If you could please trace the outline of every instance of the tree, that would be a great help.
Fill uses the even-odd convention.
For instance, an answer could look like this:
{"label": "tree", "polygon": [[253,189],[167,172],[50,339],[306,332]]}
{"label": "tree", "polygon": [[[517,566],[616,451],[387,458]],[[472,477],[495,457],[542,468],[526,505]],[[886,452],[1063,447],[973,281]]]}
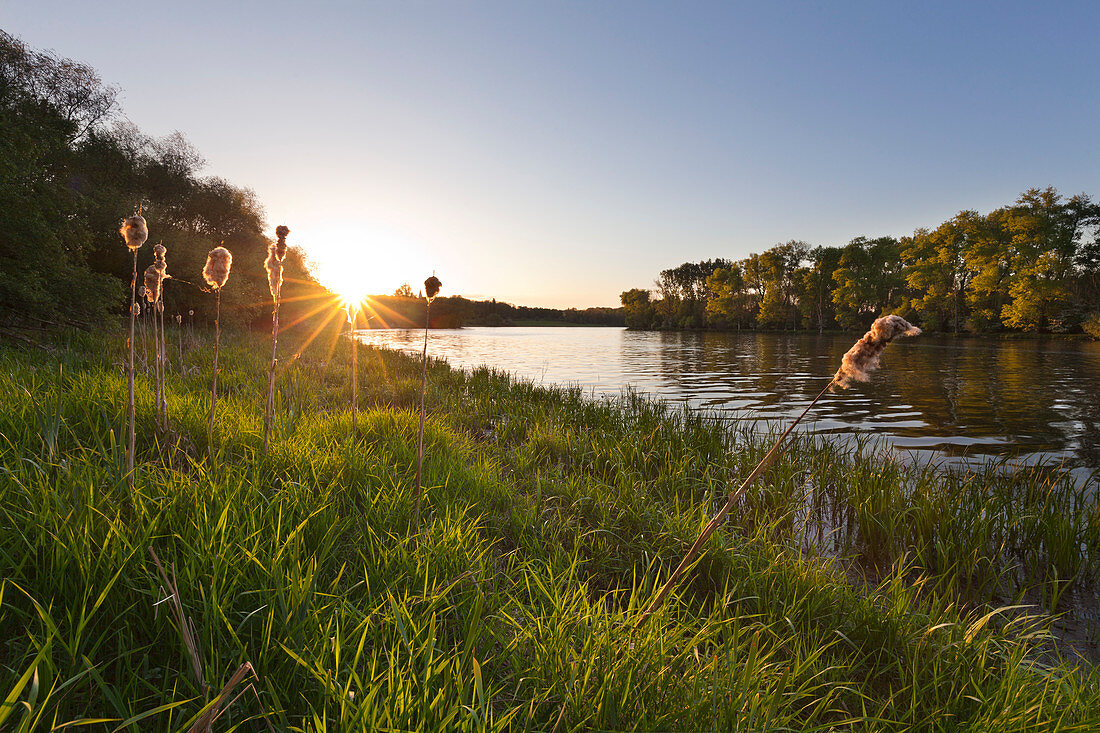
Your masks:
{"label": "tree", "polygon": [[394,297],[405,298],[416,298],[415,294],[408,282],[403,282],[394,292]]}
{"label": "tree", "polygon": [[877,317],[887,312],[905,308],[903,301],[905,282],[900,261],[899,243],[895,238],[886,236],[873,239],[858,236],[843,248],[837,268],[833,276],[837,285],[833,293],[833,300],[836,307],[838,321],[842,327],[854,330],[863,330]]}
{"label": "tree", "polygon": [[967,255],[973,245],[973,234],[979,230],[981,217],[975,211],[963,211],[931,232],[924,229],[917,230],[912,237],[903,238],[900,243],[907,283],[916,292],[911,305],[920,313],[922,325],[931,330],[951,330],[957,334],[966,316],[965,292],[977,272]]}
{"label": "tree", "polygon": [[1097,216],[1097,207],[1083,194],[1064,201],[1055,188],[1049,187],[1043,190],[1031,189],[1023,193],[1007,213],[1007,228],[1011,236],[1009,252],[1010,272],[1008,287],[1009,302],[1002,307],[1001,316],[1005,325],[1027,331],[1066,330],[1079,325],[1082,314],[1073,312],[1073,284],[1077,273],[1075,267],[1084,227],[1092,225]]}
{"label": "tree", "polygon": [[826,326],[835,324],[835,312],[831,295],[835,285],[833,274],[839,265],[841,250],[837,248],[818,246],[808,252],[809,266],[797,270],[794,276],[797,291],[798,307],[801,314],[803,324],[809,328],[815,324],[820,334]]}
{"label": "tree", "polygon": [[627,327],[631,329],[644,330],[652,328],[657,314],[651,302],[651,294],[649,290],[636,288],[621,293],[620,298],[624,310]]}

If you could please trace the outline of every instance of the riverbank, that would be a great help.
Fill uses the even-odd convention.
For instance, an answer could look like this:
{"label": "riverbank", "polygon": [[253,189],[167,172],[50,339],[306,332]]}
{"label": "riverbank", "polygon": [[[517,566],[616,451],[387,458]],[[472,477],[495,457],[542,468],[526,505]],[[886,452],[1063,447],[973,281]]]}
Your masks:
{"label": "riverbank", "polygon": [[[312,347],[279,375],[279,423],[269,456],[261,455],[267,348],[263,341],[237,336],[224,345],[213,462],[204,462],[211,352],[204,343],[188,351],[167,384],[171,433],[154,432],[151,380],[138,380],[139,466],[133,492],[127,490],[120,440],[126,392],[121,341],[76,334],[44,353],[0,348],[0,469],[8,486],[0,495],[0,695],[29,705],[0,709],[0,725],[35,717],[58,724],[84,717],[106,718],[128,730],[183,728],[246,661],[260,677],[231,707],[232,724],[267,713],[276,729],[712,729],[943,728],[1089,730],[1100,724],[1100,676],[1092,665],[1051,639],[1051,621],[993,608],[1032,600],[1066,614],[1095,591],[1100,568],[1100,518],[1073,486],[1044,471],[952,477],[887,462],[869,446],[853,454],[821,439],[801,439],[778,461],[707,550],[676,598],[644,627],[632,629],[638,612],[686,549],[733,477],[745,476],[767,445],[735,426],[637,397],[592,400],[579,389],[540,387],[483,369],[465,373],[433,360],[428,373],[424,524],[411,529],[421,364],[394,351],[360,349],[358,432],[352,429],[348,343]],[[194,625],[193,653],[179,632],[149,549],[173,572],[184,612]],[[1086,655],[1099,630],[1093,627],[1081,642]]]}

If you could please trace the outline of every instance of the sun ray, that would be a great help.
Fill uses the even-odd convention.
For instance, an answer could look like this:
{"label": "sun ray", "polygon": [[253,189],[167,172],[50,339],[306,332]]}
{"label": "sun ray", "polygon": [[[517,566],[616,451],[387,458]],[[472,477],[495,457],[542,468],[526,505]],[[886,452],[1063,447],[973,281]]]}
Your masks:
{"label": "sun ray", "polygon": [[281,327],[285,330],[287,330],[311,318],[321,311],[327,308],[331,308],[338,312],[339,308],[338,301],[334,298],[330,298],[311,310],[308,311],[296,319]]}
{"label": "sun ray", "polygon": [[334,317],[341,313],[340,309],[334,308],[319,324],[304,342],[300,346],[294,355],[291,360],[295,360],[299,358],[310,345],[328,326]]}

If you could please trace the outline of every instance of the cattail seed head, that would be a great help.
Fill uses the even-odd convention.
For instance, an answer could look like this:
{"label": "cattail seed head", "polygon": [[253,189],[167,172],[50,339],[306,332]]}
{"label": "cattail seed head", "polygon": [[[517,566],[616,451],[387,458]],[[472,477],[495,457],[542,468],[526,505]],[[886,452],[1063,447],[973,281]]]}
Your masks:
{"label": "cattail seed head", "polygon": [[178,325],[182,325],[182,315],[176,313],[175,318],[175,319]]}
{"label": "cattail seed head", "polygon": [[127,247],[132,250],[136,250],[144,244],[148,237],[148,232],[146,220],[142,216],[138,215],[123,219],[119,232],[124,239]]}
{"label": "cattail seed head", "polygon": [[154,245],[154,254],[155,258],[154,265],[162,277],[167,277],[166,268],[166,261],[165,257],[166,253],[166,248],[160,243]]}
{"label": "cattail seed head", "polygon": [[265,261],[264,266],[268,276],[269,284],[269,289],[273,299],[277,299],[280,288],[283,280],[282,275],[283,266],[281,257],[277,256],[277,245],[272,244],[268,248],[268,255]]}
{"label": "cattail seed head", "polygon": [[898,315],[887,315],[876,320],[869,331],[844,355],[841,366],[833,377],[834,384],[842,389],[847,389],[854,381],[864,382],[869,381],[869,373],[877,369],[881,355],[889,343],[898,336],[915,336],[921,334],[921,330]]}
{"label": "cattail seed head", "polygon": [[441,282],[434,274],[424,281],[424,291],[426,296],[429,301],[433,300],[439,293],[441,286]]}
{"label": "cattail seed head", "polygon": [[216,289],[221,289],[225,284],[229,276],[232,264],[232,253],[224,247],[220,246],[208,252],[208,257],[203,272],[203,276],[208,285]]}
{"label": "cattail seed head", "polygon": [[148,302],[153,303],[159,299],[161,287],[161,279],[155,265],[151,265],[144,271],[145,291],[144,296]]}
{"label": "cattail seed head", "polygon": [[131,314],[134,316],[140,316],[141,310],[140,304],[133,302],[131,309]]}
{"label": "cattail seed head", "polygon": [[290,231],[288,227],[284,225],[280,225],[276,227],[276,232],[277,240],[276,247],[277,257],[281,260],[285,257],[286,251],[286,238]]}

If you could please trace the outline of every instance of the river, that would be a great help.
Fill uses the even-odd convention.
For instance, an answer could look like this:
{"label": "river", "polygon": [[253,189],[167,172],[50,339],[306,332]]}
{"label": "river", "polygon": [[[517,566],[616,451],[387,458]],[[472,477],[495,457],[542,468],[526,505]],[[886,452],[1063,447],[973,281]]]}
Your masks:
{"label": "river", "polygon": [[[807,416],[805,432],[834,435],[848,442],[861,435],[880,437],[904,459],[958,466],[1005,459],[1005,466],[1043,464],[1071,471],[1080,484],[1100,481],[1100,343],[1062,340],[1003,340],[926,335],[896,341],[888,348],[872,381],[823,398]],[[619,328],[502,327],[431,331],[428,353],[462,369],[486,365],[542,384],[577,385],[594,395],[618,395],[625,388],[769,429],[792,419],[827,383],[857,336],[829,334],[634,332]],[[418,354],[423,344],[423,330],[360,330],[360,342]]]}

